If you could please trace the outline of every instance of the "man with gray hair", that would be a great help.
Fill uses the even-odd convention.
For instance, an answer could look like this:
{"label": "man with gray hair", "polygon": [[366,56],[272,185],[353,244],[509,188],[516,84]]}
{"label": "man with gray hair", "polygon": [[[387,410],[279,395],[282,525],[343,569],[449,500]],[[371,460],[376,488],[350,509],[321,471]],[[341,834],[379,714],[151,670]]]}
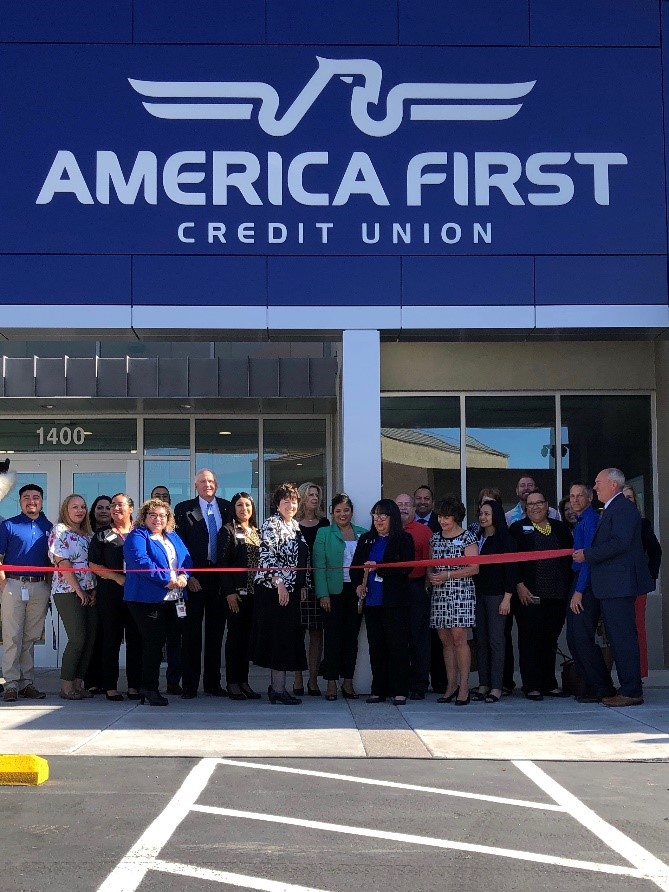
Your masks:
{"label": "man with gray hair", "polygon": [[591,584],[594,595],[600,603],[606,631],[613,650],[620,686],[617,695],[602,698],[602,704],[611,707],[623,707],[644,704],[635,618],[634,602],[638,595],[654,590],[655,584],[650,575],[641,539],[641,517],[635,505],[624,497],[622,491],[626,477],[618,468],[605,468],[597,475],[594,488],[604,508],[591,545],[574,551],[573,558],[576,563],[588,562],[591,570]]}

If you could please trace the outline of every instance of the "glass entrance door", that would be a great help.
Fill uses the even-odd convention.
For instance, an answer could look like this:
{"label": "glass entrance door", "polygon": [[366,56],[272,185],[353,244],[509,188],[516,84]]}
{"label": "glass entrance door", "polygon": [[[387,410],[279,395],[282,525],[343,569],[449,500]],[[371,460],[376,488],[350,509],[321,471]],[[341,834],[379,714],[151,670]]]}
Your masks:
{"label": "glass entrance door", "polygon": [[[37,483],[44,491],[44,512],[51,522],[56,523],[62,500],[68,495],[75,492],[83,496],[89,508],[97,495],[104,494],[111,496],[117,492],[128,492],[137,506],[142,503],[139,494],[139,464],[138,460],[113,459],[45,459],[41,457],[37,459],[12,459],[10,468],[16,475],[16,485],[0,504],[0,516],[10,517],[20,513],[18,491],[25,483]],[[66,641],[66,636],[55,607],[51,605],[46,617],[44,637],[35,647],[35,666],[55,669],[59,664]]]}

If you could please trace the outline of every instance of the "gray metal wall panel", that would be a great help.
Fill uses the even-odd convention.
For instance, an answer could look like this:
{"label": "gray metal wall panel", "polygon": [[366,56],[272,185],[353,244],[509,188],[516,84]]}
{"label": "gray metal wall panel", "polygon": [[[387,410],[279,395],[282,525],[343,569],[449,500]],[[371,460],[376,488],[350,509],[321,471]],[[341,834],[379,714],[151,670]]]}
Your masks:
{"label": "gray metal wall panel", "polygon": [[96,367],[96,362],[95,358],[89,357],[75,357],[67,359],[66,396],[72,396],[95,397],[97,392]]}
{"label": "gray metal wall panel", "polygon": [[37,397],[57,397],[66,395],[65,361],[64,357],[51,359],[39,358],[36,361],[36,371],[35,392]]}
{"label": "gray metal wall panel", "polygon": [[128,373],[127,388],[128,396],[135,397],[158,397],[158,368],[157,357],[147,357],[145,358],[130,358],[128,361]]}
{"label": "gray metal wall panel", "polygon": [[277,358],[259,358],[251,360],[249,367],[249,395],[253,397],[275,397],[279,396],[279,362]]}
{"label": "gray metal wall panel", "polygon": [[127,383],[126,358],[98,358],[97,377],[97,395],[101,397],[127,397]]}
{"label": "gray metal wall panel", "polygon": [[338,363],[337,358],[311,358],[309,362],[310,394],[314,397],[334,397],[337,393],[337,385]]}
{"label": "gray metal wall panel", "polygon": [[188,365],[188,395],[192,397],[217,397],[219,392],[219,358],[190,358]]}
{"label": "gray metal wall panel", "polygon": [[306,358],[279,358],[279,394],[283,397],[308,397],[310,394],[309,371],[309,360]]}
{"label": "gray metal wall panel", "polygon": [[163,397],[188,397],[188,357],[159,357],[158,362],[158,396]]}
{"label": "gray metal wall panel", "polygon": [[10,397],[35,397],[34,358],[20,358],[8,357],[5,361],[5,396]]}
{"label": "gray metal wall panel", "polygon": [[250,391],[249,377],[250,379],[249,359],[239,361],[233,360],[219,359],[218,386],[220,396],[227,398],[248,398]]}

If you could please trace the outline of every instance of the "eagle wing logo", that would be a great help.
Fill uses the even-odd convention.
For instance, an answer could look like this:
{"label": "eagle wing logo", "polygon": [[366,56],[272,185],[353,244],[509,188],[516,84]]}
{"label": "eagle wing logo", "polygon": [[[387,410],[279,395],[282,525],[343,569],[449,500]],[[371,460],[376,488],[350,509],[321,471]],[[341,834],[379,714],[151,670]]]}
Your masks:
{"label": "eagle wing logo", "polygon": [[[498,121],[512,118],[522,107],[521,98],[529,94],[537,81],[510,83],[400,83],[389,89],[384,110],[380,103],[383,68],[371,59],[334,60],[317,56],[317,69],[285,112],[279,116],[280,98],[275,88],[266,82],[152,81],[127,79],[137,93],[152,101],[144,101],[143,106],[154,117],[173,120],[217,120],[238,121],[251,120],[256,108],[259,127],[270,136],[285,136],[295,129],[331,81],[337,78],[351,86],[351,117],[356,127],[367,136],[384,137],[396,132],[407,113],[410,121]],[[362,83],[352,84],[357,77]]]}

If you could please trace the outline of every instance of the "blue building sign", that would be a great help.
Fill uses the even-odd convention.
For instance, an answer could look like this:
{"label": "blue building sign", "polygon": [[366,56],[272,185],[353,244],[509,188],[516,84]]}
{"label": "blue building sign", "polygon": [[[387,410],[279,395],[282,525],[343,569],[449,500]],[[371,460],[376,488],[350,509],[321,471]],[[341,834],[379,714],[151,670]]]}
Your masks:
{"label": "blue building sign", "polygon": [[0,236],[3,253],[261,255],[449,255],[666,254],[666,238],[660,53],[654,49],[523,47],[506,48],[137,46],[129,45],[5,45],[1,49]]}

